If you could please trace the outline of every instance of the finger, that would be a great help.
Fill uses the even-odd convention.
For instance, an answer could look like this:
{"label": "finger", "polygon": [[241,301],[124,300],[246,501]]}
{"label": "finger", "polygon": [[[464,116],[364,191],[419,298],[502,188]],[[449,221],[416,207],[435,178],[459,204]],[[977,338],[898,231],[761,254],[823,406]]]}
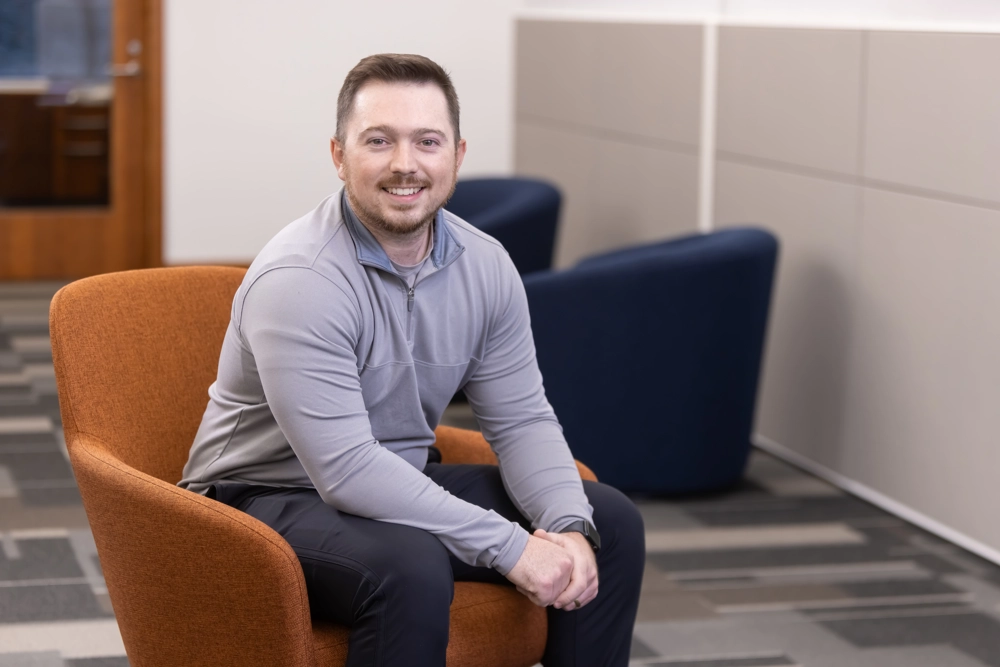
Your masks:
{"label": "finger", "polygon": [[560,535],[565,542],[564,547],[569,553],[573,560],[571,575],[564,591],[560,593],[553,605],[557,608],[565,608],[569,609],[575,607],[575,602],[587,588],[596,574],[596,569],[591,566],[586,556],[581,557],[578,550],[580,545]]}
{"label": "finger", "polygon": [[564,546],[563,541],[563,536],[557,533],[549,533],[541,529],[537,529],[533,534],[534,536],[556,544],[560,546]]}
{"label": "finger", "polygon": [[569,539],[562,535],[549,533],[543,539],[565,550],[572,557],[575,563],[579,558],[579,547],[573,540]]}
{"label": "finger", "polygon": [[541,592],[534,594],[529,598],[535,604],[542,607],[547,607],[553,605],[556,595],[555,591],[550,591],[546,593]]}
{"label": "finger", "polygon": [[592,578],[589,579],[587,588],[584,594],[588,599],[588,601],[594,598],[598,594],[599,584],[599,578],[595,569]]}
{"label": "finger", "polygon": [[[587,589],[583,594],[588,602],[593,599],[598,595],[599,587],[599,577],[595,568],[592,579],[588,583]],[[582,598],[580,602],[583,602]]]}
{"label": "finger", "polygon": [[569,548],[569,545],[573,544],[572,540],[568,539],[566,535],[559,533],[554,533],[548,532],[542,529],[537,529],[532,535],[556,544],[565,548]]}
{"label": "finger", "polygon": [[555,607],[560,609],[565,608],[572,609],[575,605],[575,600],[579,600],[581,595],[586,591],[589,583],[586,570],[577,559],[574,563],[574,565],[570,580],[564,591],[561,592],[554,603]]}
{"label": "finger", "polygon": [[584,607],[596,598],[597,590],[593,588],[589,588],[571,601],[565,608],[566,611],[574,611]]}
{"label": "finger", "polygon": [[572,582],[559,596],[553,605],[557,608],[571,610],[576,607],[577,600],[582,604],[583,600],[582,597],[586,590],[585,586],[576,582]]}
{"label": "finger", "polygon": [[[596,596],[598,581],[597,569],[589,563],[584,562],[574,569],[574,581],[560,597],[556,603],[568,610],[581,607]],[[579,590],[574,596],[575,584],[579,584]]]}
{"label": "finger", "polygon": [[575,565],[570,571],[564,582],[560,585],[556,585],[553,590],[551,604],[558,609],[562,609],[571,603],[574,598],[586,587],[579,584],[579,577],[575,573]]}
{"label": "finger", "polygon": [[581,608],[592,601],[597,597],[599,591],[599,587],[595,581],[594,583],[585,590],[577,600],[579,600]]}

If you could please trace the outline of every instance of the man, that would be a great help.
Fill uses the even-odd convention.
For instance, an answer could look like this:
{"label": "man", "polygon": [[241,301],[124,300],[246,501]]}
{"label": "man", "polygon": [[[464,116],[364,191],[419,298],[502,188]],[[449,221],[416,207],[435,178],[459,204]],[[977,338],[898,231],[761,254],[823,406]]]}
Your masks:
{"label": "man", "polygon": [[[352,626],[348,665],[444,665],[454,580],[510,582],[536,604],[550,608],[545,666],[627,665],[645,554],[642,522],[633,504],[616,489],[582,481],[543,389],[535,358],[524,289],[509,257],[497,242],[441,208],[452,194],[467,145],[459,132],[459,102],[447,73],[421,56],[384,54],[365,58],[348,74],[340,93],[331,156],[345,188],[281,231],[255,259],[235,297],[215,384],[180,485],[240,509],[271,526],[289,542],[302,563],[313,615]],[[443,465],[428,458],[441,414],[458,388],[464,390],[500,466]]]}

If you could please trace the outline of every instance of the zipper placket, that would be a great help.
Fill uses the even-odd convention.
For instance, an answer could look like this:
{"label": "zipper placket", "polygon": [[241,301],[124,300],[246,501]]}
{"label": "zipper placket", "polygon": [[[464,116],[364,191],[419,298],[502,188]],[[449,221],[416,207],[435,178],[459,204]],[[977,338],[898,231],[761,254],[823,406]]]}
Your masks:
{"label": "zipper placket", "polygon": [[413,317],[412,313],[413,309],[416,279],[413,286],[409,286],[404,278],[399,277],[407,297],[407,305],[406,328],[405,332],[407,343],[412,344]]}
{"label": "zipper placket", "polygon": [[395,276],[399,279],[404,291],[407,296],[407,308],[406,331],[407,342],[412,342],[412,314],[415,295],[415,288],[419,282],[442,270],[452,263],[465,251],[462,247],[459,252],[448,262],[439,266],[435,265],[435,270],[429,274],[421,276],[420,279],[415,280],[413,287],[409,287],[404,279],[393,270],[385,265],[362,259],[358,260],[361,265],[387,272]]}

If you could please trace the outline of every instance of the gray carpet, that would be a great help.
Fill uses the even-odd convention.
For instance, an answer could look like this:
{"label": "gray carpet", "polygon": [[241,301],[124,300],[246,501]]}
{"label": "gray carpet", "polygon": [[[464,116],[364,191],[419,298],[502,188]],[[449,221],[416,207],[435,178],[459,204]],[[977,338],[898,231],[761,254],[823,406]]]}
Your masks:
{"label": "gray carpet", "polygon": [[[1000,568],[761,453],[755,452],[744,484],[722,495],[668,500],[635,499],[646,519],[648,559],[632,655],[633,665],[672,667],[844,667],[1000,667]],[[0,284],[0,667],[120,667],[128,664],[62,440],[47,333],[47,303],[57,284]],[[476,427],[466,406],[454,406],[445,418],[449,424]]]}

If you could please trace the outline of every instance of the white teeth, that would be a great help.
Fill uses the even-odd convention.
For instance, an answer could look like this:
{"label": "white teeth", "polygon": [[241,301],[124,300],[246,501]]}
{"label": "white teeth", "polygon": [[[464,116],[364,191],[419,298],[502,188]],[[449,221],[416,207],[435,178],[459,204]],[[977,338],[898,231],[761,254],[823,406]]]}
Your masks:
{"label": "white teeth", "polygon": [[390,193],[396,195],[411,195],[416,193],[423,188],[385,188]]}

